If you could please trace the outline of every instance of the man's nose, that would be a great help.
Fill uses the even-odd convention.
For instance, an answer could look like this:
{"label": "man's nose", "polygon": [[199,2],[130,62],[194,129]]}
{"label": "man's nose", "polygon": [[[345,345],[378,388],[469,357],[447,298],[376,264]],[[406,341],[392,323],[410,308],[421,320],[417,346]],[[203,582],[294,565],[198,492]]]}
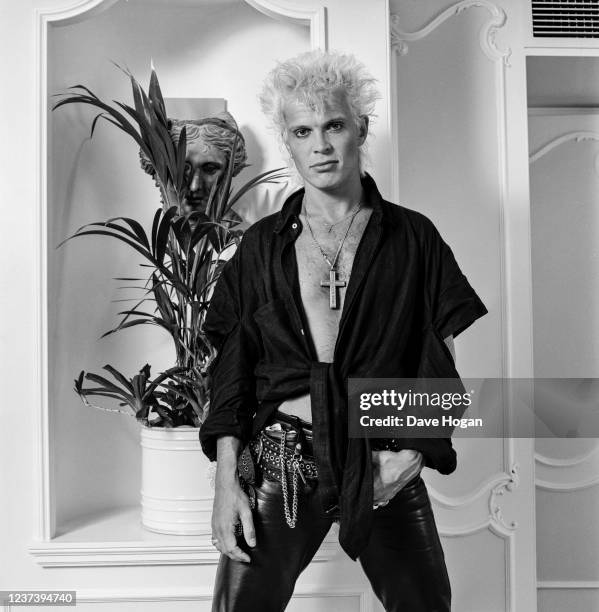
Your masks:
{"label": "man's nose", "polygon": [[314,136],[314,153],[328,153],[332,150],[332,146],[327,136],[326,132],[315,131]]}

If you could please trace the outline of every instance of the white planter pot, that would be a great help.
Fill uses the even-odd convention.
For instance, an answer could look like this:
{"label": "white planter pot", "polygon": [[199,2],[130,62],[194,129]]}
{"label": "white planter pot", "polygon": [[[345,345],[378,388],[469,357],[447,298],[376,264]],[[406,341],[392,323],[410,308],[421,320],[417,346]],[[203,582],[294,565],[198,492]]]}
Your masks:
{"label": "white planter pot", "polygon": [[142,464],[141,517],[143,527],[155,532],[182,535],[209,535],[211,531],[211,515],[214,494],[211,483],[211,464],[201,449],[198,436],[199,428],[187,426],[172,428],[151,428],[141,425]]}

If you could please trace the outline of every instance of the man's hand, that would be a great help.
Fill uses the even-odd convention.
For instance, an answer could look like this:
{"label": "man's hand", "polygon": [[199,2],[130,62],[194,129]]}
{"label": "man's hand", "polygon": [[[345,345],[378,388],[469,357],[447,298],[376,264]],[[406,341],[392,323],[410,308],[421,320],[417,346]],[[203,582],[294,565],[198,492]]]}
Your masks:
{"label": "man's hand", "polygon": [[248,497],[243,491],[237,479],[237,458],[240,446],[239,440],[227,435],[217,441],[217,466],[215,482],[215,496],[212,517],[212,536],[215,547],[221,552],[233,560],[249,563],[251,558],[237,544],[235,533],[235,526],[241,521],[245,540],[250,547],[254,547],[256,543],[255,532],[251,510]]}
{"label": "man's hand", "polygon": [[390,451],[372,451],[374,490],[373,503],[379,504],[390,500],[410,481],[419,474],[424,465],[422,453],[412,449],[404,449],[398,452]]}

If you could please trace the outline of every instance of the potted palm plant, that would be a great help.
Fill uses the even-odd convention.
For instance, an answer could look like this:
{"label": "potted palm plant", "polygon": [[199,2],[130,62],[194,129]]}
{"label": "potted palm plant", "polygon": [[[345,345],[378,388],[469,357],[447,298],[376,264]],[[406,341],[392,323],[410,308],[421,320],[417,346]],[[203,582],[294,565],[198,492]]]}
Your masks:
{"label": "potted palm plant", "polygon": [[[77,85],[61,96],[53,110],[69,104],[87,104],[99,110],[91,125],[92,137],[98,120],[102,119],[116,126],[136,141],[147,172],[149,167],[161,194],[162,206],[155,211],[148,231],[139,220],[123,216],[84,225],[60,244],[79,236],[106,236],[126,244],[142,257],[142,275],[116,279],[139,283],[142,294],[133,306],[119,313],[121,320],[102,337],[139,325],[156,325],[171,336],[175,351],[175,364],[152,378],[150,365],[145,363],[135,375],[128,376],[111,365],[104,365],[105,374],[81,371],[75,381],[74,389],[85,405],[131,415],[141,424],[142,456],[142,524],[149,529],[166,533],[201,534],[210,530],[210,493],[205,490],[207,479],[197,476],[207,471],[207,461],[200,450],[198,432],[209,407],[210,378],[207,370],[216,354],[202,330],[213,287],[225,262],[225,253],[236,247],[241,237],[240,219],[232,207],[251,189],[260,184],[274,182],[286,176],[279,168],[255,177],[234,192],[231,179],[239,168],[238,148],[244,140],[235,126],[223,173],[212,185],[204,207],[189,211],[185,205],[190,184],[186,171],[187,132],[184,124],[174,139],[156,72],[152,69],[148,92],[144,90],[131,73],[125,71],[131,82],[133,106],[117,101],[112,104],[105,103],[86,87]],[[110,401],[109,406],[92,403],[91,397]]]}

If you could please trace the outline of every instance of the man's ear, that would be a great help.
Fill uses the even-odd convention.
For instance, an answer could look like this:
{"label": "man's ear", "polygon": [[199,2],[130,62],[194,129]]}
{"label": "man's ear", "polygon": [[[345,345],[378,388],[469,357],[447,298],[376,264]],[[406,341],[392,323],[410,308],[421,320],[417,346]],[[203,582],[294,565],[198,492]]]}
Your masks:
{"label": "man's ear", "polygon": [[368,134],[369,124],[369,117],[366,115],[362,115],[360,116],[359,139],[359,146],[361,146],[365,141]]}

